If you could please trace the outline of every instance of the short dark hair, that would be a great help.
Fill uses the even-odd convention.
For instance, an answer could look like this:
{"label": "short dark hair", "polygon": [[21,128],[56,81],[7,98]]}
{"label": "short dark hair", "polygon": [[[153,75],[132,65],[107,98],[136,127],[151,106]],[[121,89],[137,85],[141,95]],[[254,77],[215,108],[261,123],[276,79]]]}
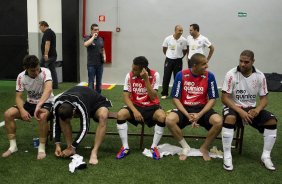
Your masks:
{"label": "short dark hair", "polygon": [[189,25],[194,28],[193,29],[198,31],[199,33],[200,29],[200,28],[198,24],[193,24]]}
{"label": "short dark hair", "polygon": [[24,69],[35,68],[39,65],[39,59],[34,55],[26,55],[23,60],[23,65]]}
{"label": "short dark hair", "polygon": [[243,52],[239,55],[241,56],[245,56],[250,57],[251,60],[254,61],[254,52],[250,50],[246,50],[242,51]]}
{"label": "short dark hair", "polygon": [[197,53],[193,54],[190,60],[192,65],[193,66],[199,64],[199,63],[202,58],[206,58],[204,57],[206,56],[200,53]]}
{"label": "short dark hair", "polygon": [[45,21],[40,21],[39,24],[41,26],[49,27],[48,23]]}
{"label": "short dark hair", "polygon": [[71,119],[73,116],[73,112],[74,108],[70,103],[66,102],[65,102],[61,104],[58,110],[58,115],[64,122],[67,119]]}
{"label": "short dark hair", "polygon": [[94,28],[95,27],[99,27],[98,24],[94,23],[95,24],[92,24],[90,28],[91,28],[92,31]]}
{"label": "short dark hair", "polygon": [[149,63],[146,57],[144,56],[139,56],[135,58],[134,57],[133,64],[135,65],[139,67],[140,67],[141,71],[144,67],[146,69],[149,75],[151,75],[151,72],[149,68],[148,67]]}
{"label": "short dark hair", "polygon": [[134,57],[133,64],[142,68],[147,68],[149,63],[148,62],[147,58],[143,56],[139,56],[135,58]]}

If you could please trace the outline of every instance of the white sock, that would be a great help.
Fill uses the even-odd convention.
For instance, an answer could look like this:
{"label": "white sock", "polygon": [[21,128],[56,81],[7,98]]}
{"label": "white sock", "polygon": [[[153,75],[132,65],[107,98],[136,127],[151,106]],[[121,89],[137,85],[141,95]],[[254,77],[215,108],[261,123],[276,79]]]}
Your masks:
{"label": "white sock", "polygon": [[181,144],[182,148],[186,148],[190,149],[190,147],[187,143],[185,139],[184,138],[180,141],[178,142]]}
{"label": "white sock", "polygon": [[233,138],[234,133],[234,129],[231,129],[223,127],[222,130],[222,142],[224,154],[224,158],[228,158],[232,157],[231,152],[231,146]]}
{"label": "white sock", "polygon": [[263,149],[262,158],[269,158],[270,156],[270,154],[274,145],[275,141],[276,141],[277,129],[274,130],[266,129],[264,131],[263,137],[264,135],[264,145]]}
{"label": "white sock", "polygon": [[164,127],[161,127],[156,124],[154,128],[154,133],[153,142],[151,146],[151,148],[157,147],[158,144],[162,136],[164,131]]}
{"label": "white sock", "polygon": [[119,133],[120,139],[121,137],[122,144],[124,148],[128,148],[129,150],[128,139],[128,126],[126,122],[122,124],[117,124],[117,128]]}
{"label": "white sock", "polygon": [[9,139],[10,145],[9,149],[12,153],[17,151],[18,149],[17,148],[16,139],[11,139],[10,141]]}
{"label": "white sock", "polygon": [[45,143],[40,143],[38,148],[38,152],[41,152],[45,153]]}

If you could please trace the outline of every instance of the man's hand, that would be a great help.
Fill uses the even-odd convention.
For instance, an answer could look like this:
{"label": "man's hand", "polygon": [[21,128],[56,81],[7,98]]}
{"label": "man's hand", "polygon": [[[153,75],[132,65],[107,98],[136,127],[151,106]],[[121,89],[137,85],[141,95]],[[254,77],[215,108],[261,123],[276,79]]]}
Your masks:
{"label": "man's hand", "polygon": [[247,124],[252,123],[252,119],[255,118],[250,114],[242,109],[239,113],[240,116],[242,120],[244,126],[245,125],[249,125]]}
{"label": "man's hand", "polygon": [[192,120],[188,120],[192,122],[192,128],[198,128],[199,126],[199,124],[197,123],[200,118],[199,113],[190,113],[191,119]]}
{"label": "man's hand", "polygon": [[48,113],[43,109],[40,107],[42,106],[37,104],[36,108],[34,112],[34,117],[37,119],[35,120],[39,120],[37,121],[41,120],[40,115],[42,113]]}
{"label": "man's hand", "polygon": [[187,119],[191,122],[193,122],[194,118],[192,113],[188,113],[188,115]]}
{"label": "man's hand", "polygon": [[45,61],[48,61],[48,55],[44,55],[43,57]]}
{"label": "man's hand", "polygon": [[187,118],[189,121],[190,122],[192,123],[192,128],[198,128],[199,127],[199,123],[198,125],[196,119],[195,114],[197,113],[188,113],[188,117]]}
{"label": "man's hand", "polygon": [[144,118],[143,117],[139,111],[134,111],[136,112],[133,112],[135,120],[140,122],[144,122]]}
{"label": "man's hand", "polygon": [[252,109],[248,111],[248,114],[252,116],[254,119],[259,113],[259,111],[255,109]]}
{"label": "man's hand", "polygon": [[97,38],[98,34],[96,33],[95,32],[92,36],[93,39]]}
{"label": "man's hand", "polygon": [[22,120],[27,121],[31,122],[30,121],[30,120],[32,117],[27,111],[23,109],[24,110],[20,112]]}
{"label": "man's hand", "polygon": [[56,145],[55,152],[54,151],[55,156],[60,157],[61,157],[62,153],[60,144],[57,143]]}
{"label": "man's hand", "polygon": [[74,148],[71,146],[68,147],[68,148],[62,151],[61,157],[65,157],[63,158],[69,157],[75,154],[76,153]]}
{"label": "man's hand", "polygon": [[192,122],[192,128],[199,128],[200,125],[196,122]]}
{"label": "man's hand", "polygon": [[144,68],[143,68],[140,74],[141,78],[145,79],[144,80],[148,79],[148,73],[146,69]]}

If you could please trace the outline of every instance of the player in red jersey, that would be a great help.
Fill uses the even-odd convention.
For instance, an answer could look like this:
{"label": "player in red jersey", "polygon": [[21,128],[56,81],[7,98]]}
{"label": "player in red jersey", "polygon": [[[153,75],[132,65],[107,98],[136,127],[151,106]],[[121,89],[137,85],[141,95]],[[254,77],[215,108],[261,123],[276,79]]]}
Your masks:
{"label": "player in red jersey", "polygon": [[158,97],[157,92],[159,85],[159,73],[155,71],[148,68],[148,60],[143,56],[139,56],[134,59],[132,66],[132,71],[126,75],[125,83],[124,88],[124,101],[126,105],[118,112],[117,117],[117,127],[122,143],[122,147],[116,156],[117,159],[121,159],[128,155],[130,151],[128,143],[128,139],[127,134],[128,126],[126,120],[136,126],[140,123],[145,123],[149,127],[155,126],[155,131],[152,146],[151,144],[152,152],[153,159],[160,160],[160,155],[158,151],[157,146],[162,136],[164,130],[165,124],[165,112],[160,106]]}
{"label": "player in red jersey", "polygon": [[197,53],[191,57],[192,68],[185,69],[178,73],[174,82],[171,95],[173,99],[173,102],[178,109],[173,109],[171,113],[167,116],[166,120],[166,124],[175,138],[181,145],[183,149],[180,155],[179,160],[186,160],[190,148],[183,136],[181,129],[188,125],[192,124],[192,127],[197,127],[200,125],[209,131],[208,132],[207,137],[204,142],[200,148],[200,150],[203,155],[203,159],[207,161],[211,159],[208,152],[208,148],[212,141],[217,137],[221,130],[222,126],[222,119],[220,115],[215,112],[212,108],[215,104],[218,97],[218,93],[216,81],[214,75],[210,72],[206,70],[208,66],[206,57],[203,54]]}

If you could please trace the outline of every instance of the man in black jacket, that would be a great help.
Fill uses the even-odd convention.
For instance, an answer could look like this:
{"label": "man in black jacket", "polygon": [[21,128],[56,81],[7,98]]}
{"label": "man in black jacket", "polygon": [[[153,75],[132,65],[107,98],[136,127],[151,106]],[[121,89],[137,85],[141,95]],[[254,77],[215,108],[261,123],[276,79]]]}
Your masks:
{"label": "man in black jacket", "polygon": [[[54,133],[56,144],[55,155],[58,157],[68,157],[76,153],[75,151],[79,144],[82,140],[89,130],[90,124],[90,118],[93,118],[99,124],[96,130],[94,147],[92,150],[90,158],[89,163],[94,165],[98,164],[97,153],[106,132],[106,124],[109,112],[107,108],[112,107],[111,101],[99,94],[95,91],[87,87],[81,86],[75,86],[64,93],[55,100],[54,107],[54,118],[55,126]],[[72,139],[72,134],[71,119],[74,117],[80,117],[80,130],[74,141]],[[63,151],[61,150],[60,139],[61,130],[63,131],[67,145],[67,148]]]}

